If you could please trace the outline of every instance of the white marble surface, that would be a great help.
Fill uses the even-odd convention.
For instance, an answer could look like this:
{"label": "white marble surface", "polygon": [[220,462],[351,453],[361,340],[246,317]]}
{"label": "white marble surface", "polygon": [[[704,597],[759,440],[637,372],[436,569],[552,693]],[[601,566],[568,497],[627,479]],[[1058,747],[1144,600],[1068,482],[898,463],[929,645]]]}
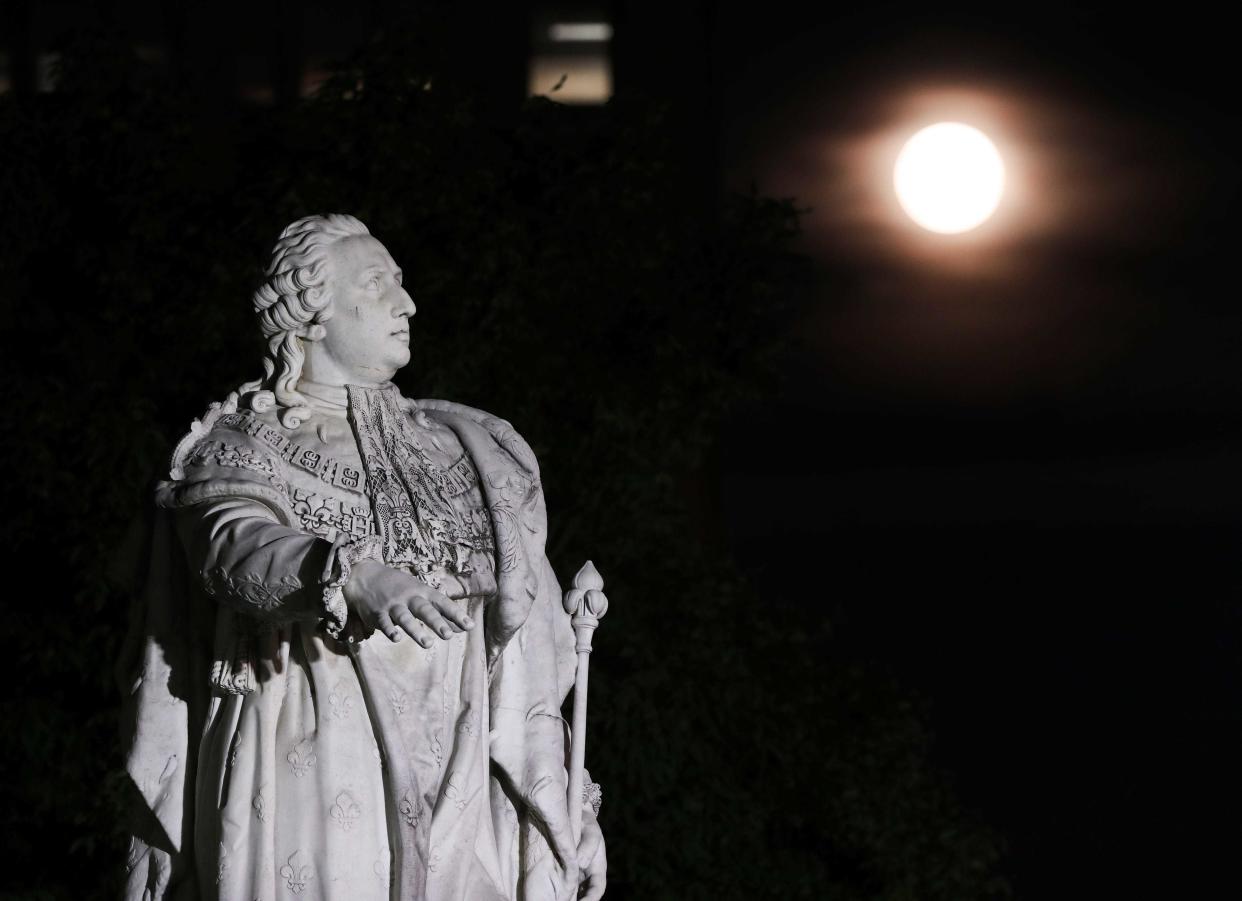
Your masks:
{"label": "white marble surface", "polygon": [[389,251],[352,216],[299,219],[283,232],[253,303],[269,347],[262,378],[245,384],[196,422],[176,449],[169,478],[158,489],[150,574],[133,622],[128,770],[142,799],[135,812],[127,898],[174,898],[184,891],[204,898],[443,899],[599,899],[606,883],[606,855],[594,808],[599,788],[590,783],[569,806],[567,729],[559,713],[577,670],[571,615],[544,552],[546,516],[535,456],[508,422],[452,402],[407,400],[390,381],[410,360],[414,302]]}

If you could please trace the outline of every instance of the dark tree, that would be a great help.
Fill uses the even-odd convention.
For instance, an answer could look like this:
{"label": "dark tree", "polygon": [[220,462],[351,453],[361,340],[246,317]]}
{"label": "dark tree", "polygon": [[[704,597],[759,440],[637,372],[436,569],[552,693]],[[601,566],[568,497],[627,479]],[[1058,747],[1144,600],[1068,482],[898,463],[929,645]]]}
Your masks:
{"label": "dark tree", "polygon": [[691,190],[660,107],[634,102],[580,110],[537,99],[506,116],[482,115],[473,94],[444,74],[433,23],[417,22],[366,45],[315,97],[290,107],[201,110],[192,91],[133,58],[126,45],[108,34],[80,34],[66,47],[55,93],[0,99],[0,287],[6,346],[0,364],[8,427],[0,444],[6,498],[1,537],[12,582],[3,645],[17,669],[3,695],[2,829],[9,838],[5,898],[110,898],[124,855],[114,824],[122,791],[111,667],[125,629],[127,576],[152,480],[162,476],[170,446],[206,405],[258,373],[259,339],[247,306],[263,255],[286,222],[313,211],[356,213],[404,265],[417,305],[413,364],[399,376],[406,396],[452,398],[505,416],[531,441],[541,460],[552,522],[550,556],[564,579],[588,556],[603,570],[613,605],[595,653],[589,767],[606,792],[601,820],[610,844],[610,898],[980,899],[1005,896],[997,839],[972,820],[928,761],[929,736],[912,701],[822,626],[832,576],[818,576],[794,602],[747,583],[712,528],[708,464],[715,435],[748,424],[731,419],[742,404],[781,389],[773,365],[806,282],[805,264],[790,250],[798,219],[793,203],[754,196],[722,197],[707,210]]}

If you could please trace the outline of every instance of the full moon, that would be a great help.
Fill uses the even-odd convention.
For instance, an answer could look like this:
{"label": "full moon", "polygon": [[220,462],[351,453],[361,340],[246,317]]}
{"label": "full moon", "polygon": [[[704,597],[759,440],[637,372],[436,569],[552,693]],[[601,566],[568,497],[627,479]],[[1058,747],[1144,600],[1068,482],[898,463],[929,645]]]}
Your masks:
{"label": "full moon", "polygon": [[904,211],[921,227],[940,234],[957,234],[972,230],[986,221],[997,209],[1004,189],[1005,169],[1000,154],[990,139],[976,128],[958,122],[942,122],[922,129],[907,141],[897,157],[893,178],[896,195]]}

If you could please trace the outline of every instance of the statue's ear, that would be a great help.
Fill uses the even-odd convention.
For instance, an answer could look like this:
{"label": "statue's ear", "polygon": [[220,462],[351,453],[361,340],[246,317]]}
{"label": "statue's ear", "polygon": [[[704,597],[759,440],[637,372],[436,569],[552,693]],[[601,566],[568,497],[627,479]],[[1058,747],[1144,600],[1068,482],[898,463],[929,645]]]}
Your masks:
{"label": "statue's ear", "polygon": [[295,330],[296,335],[304,340],[313,341],[320,341],[326,336],[326,329],[322,324],[316,323],[308,323]]}

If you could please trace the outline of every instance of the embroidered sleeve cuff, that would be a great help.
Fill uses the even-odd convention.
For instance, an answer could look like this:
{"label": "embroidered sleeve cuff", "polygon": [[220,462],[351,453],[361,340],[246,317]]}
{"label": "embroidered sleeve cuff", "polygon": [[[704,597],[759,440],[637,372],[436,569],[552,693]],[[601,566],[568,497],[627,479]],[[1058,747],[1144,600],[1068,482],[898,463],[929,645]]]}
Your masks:
{"label": "embroidered sleeve cuff", "polygon": [[364,559],[382,561],[381,541],[378,536],[370,535],[348,543],[340,539],[335,542],[329,552],[322,578],[323,600],[323,625],[330,636],[340,639],[345,634],[348,621],[348,606],[342,590],[349,578],[353,565]]}
{"label": "embroidered sleeve cuff", "polygon": [[583,804],[590,807],[594,815],[598,816],[602,803],[602,790],[600,784],[593,782],[586,782],[583,786]]}

